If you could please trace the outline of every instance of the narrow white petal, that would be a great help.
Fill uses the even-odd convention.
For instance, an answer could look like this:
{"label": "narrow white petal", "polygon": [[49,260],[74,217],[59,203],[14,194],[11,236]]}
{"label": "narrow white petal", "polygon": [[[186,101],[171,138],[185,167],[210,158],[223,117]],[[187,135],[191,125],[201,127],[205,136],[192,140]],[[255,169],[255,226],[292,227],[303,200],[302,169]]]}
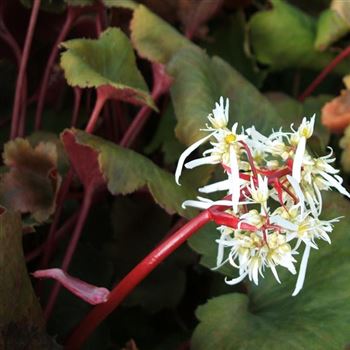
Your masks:
{"label": "narrow white petal", "polygon": [[301,215],[303,215],[305,207],[305,197],[301,189],[298,181],[293,177],[289,175],[287,175],[287,178],[293,189],[295,193],[299,200],[301,211]]}
{"label": "narrow white petal", "polygon": [[180,185],[179,181],[184,163],[187,157],[196,149],[202,144],[204,143],[212,137],[215,132],[214,132],[199,140],[187,148],[181,155],[179,159],[175,173],[175,180],[178,185]]}
{"label": "narrow white petal", "polygon": [[193,207],[201,209],[206,209],[213,205],[211,204],[213,203],[204,202],[193,200],[186,200],[186,201],[182,203],[182,208],[191,207]]}
{"label": "narrow white petal", "polygon": [[324,179],[328,181],[329,185],[335,188],[341,193],[346,196],[350,198],[350,195],[348,191],[337,181],[330,175],[325,172],[320,172],[320,173]]}
{"label": "narrow white petal", "polygon": [[293,231],[297,231],[298,227],[297,225],[285,219],[278,215],[275,215],[270,217],[270,223],[275,224],[285,229]]}
{"label": "narrow white petal", "polygon": [[246,272],[242,274],[238,277],[231,280],[228,280],[226,276],[225,280],[226,284],[233,285],[240,283],[243,279],[247,276],[248,272]]}
{"label": "narrow white petal", "polygon": [[311,245],[306,245],[300,266],[299,273],[297,280],[296,286],[292,296],[296,296],[299,293],[303,286],[305,278],[307,266],[308,261],[311,247],[309,246]]}
{"label": "narrow white petal", "polygon": [[231,194],[232,196],[233,210],[235,214],[238,210],[238,205],[240,194],[240,185],[239,172],[239,168],[236,154],[233,146],[231,146],[230,149],[230,164],[231,172],[230,176],[231,186]]}
{"label": "narrow white petal", "polygon": [[306,143],[306,139],[305,137],[301,137],[296,150],[293,163],[292,175],[294,179],[298,182],[300,182],[301,178],[301,171],[302,163],[305,151]]}
{"label": "narrow white petal", "polygon": [[230,181],[229,180],[225,180],[208,185],[207,185],[201,188],[199,188],[199,192],[206,193],[210,193],[218,191],[229,190],[230,186]]}
{"label": "narrow white petal", "polygon": [[[224,256],[224,251],[225,247],[224,244],[220,244],[219,242],[218,247],[218,252],[216,264],[218,266],[222,263]],[[227,235],[223,234],[222,234],[220,238],[221,239],[225,239],[223,238]]]}
{"label": "narrow white petal", "polygon": [[281,282],[278,275],[277,271],[274,265],[272,265],[270,266],[272,273],[273,271],[273,274],[278,283],[281,284]]}
{"label": "narrow white petal", "polygon": [[210,156],[208,157],[204,157],[193,160],[185,164],[185,167],[188,169],[192,169],[198,166],[206,164],[215,164],[219,163],[218,158],[214,156]]}

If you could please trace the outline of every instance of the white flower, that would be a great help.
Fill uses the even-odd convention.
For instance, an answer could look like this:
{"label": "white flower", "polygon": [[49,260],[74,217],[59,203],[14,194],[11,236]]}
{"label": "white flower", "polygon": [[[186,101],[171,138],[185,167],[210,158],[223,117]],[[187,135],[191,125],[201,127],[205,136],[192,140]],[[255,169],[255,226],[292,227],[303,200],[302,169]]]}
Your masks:
{"label": "white flower", "polygon": [[[344,187],[338,170],[333,167],[334,159],[331,152],[324,157],[313,158],[306,149],[307,140],[313,135],[315,115],[309,120],[304,118],[296,131],[291,124],[291,131],[286,132],[281,129],[274,131],[268,136],[263,135],[253,127],[237,132],[238,124],[234,124],[232,128],[228,129],[229,102],[220,97],[220,102],[216,104],[212,114],[208,116],[209,123],[204,131],[210,133],[189,147],[180,157],[175,176],[178,183],[183,166],[190,169],[205,164],[220,164],[225,179],[202,187],[199,192],[210,194],[220,191],[222,199],[216,201],[202,197],[184,202],[183,207],[190,206],[209,211],[209,217],[219,225],[220,237],[216,241],[218,245],[216,268],[228,263],[239,272],[237,277],[226,281],[230,285],[241,282],[246,277],[257,285],[260,277],[264,277],[265,270],[270,269],[277,281],[281,283],[278,272],[281,267],[286,269],[292,274],[296,274],[295,256],[303,249],[297,280],[293,296],[297,295],[303,287],[309,258],[312,249],[317,250],[319,239],[331,243],[330,236],[334,225],[339,219],[325,220],[319,219],[323,205],[322,192],[334,189],[350,198],[350,194]],[[209,140],[211,146],[203,152],[203,156],[185,163],[187,157],[201,145]],[[272,213],[269,208],[274,208]],[[215,209],[209,209],[215,205]]]}
{"label": "white flower", "polygon": [[315,119],[315,115],[313,115],[310,121],[307,121],[306,118],[303,118],[302,122],[297,131],[294,135],[296,136],[296,140],[298,140],[294,158],[292,175],[299,183],[301,179],[301,171],[305,150],[306,144],[306,140],[312,136],[313,132]]}

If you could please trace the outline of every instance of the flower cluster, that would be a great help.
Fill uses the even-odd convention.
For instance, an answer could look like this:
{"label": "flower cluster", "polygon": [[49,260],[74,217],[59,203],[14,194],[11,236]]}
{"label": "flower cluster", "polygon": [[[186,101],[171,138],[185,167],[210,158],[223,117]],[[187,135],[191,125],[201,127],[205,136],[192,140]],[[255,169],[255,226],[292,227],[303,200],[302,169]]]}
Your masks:
{"label": "flower cluster", "polygon": [[[291,131],[286,132],[282,130],[274,131],[267,137],[263,135],[253,127],[239,132],[237,122],[232,128],[228,128],[229,116],[229,101],[222,98],[208,118],[209,122],[203,130],[209,134],[185,150],[179,160],[175,176],[178,184],[183,167],[190,169],[205,164],[221,164],[226,179],[198,189],[203,193],[223,192],[223,200],[213,201],[202,197],[184,202],[184,206],[190,206],[208,210],[212,218],[218,225],[220,236],[216,241],[218,245],[217,268],[227,263],[238,269],[239,277],[226,281],[229,285],[238,283],[247,277],[257,285],[260,276],[264,277],[264,271],[270,268],[276,280],[280,283],[277,267],[281,266],[293,274],[297,274],[296,265],[299,250],[303,249],[294,295],[298,294],[304,283],[308,259],[311,249],[318,249],[317,242],[321,239],[331,244],[329,235],[333,229],[333,225],[339,218],[325,221],[319,218],[322,211],[322,192],[334,189],[349,197],[350,195],[343,185],[337,170],[331,165],[334,161],[331,149],[328,155],[316,158],[311,155],[306,148],[307,141],[313,134],[315,115],[308,120],[304,118],[297,130],[291,124]],[[211,147],[204,152],[202,157],[186,162],[188,156],[205,142],[210,142]]]}

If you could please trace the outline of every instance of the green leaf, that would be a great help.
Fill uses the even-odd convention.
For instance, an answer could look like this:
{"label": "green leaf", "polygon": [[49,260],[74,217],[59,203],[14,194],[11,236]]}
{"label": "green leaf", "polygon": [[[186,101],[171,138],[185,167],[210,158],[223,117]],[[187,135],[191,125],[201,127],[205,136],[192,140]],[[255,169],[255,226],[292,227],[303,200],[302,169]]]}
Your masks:
{"label": "green leaf", "polygon": [[328,9],[323,11],[318,20],[317,27],[317,34],[315,42],[315,48],[320,51],[323,51],[328,48],[331,44],[335,42],[345,35],[350,30],[349,26],[346,22],[334,9]]}
{"label": "green leaf", "polygon": [[10,210],[18,211],[22,213],[30,213],[35,220],[39,222],[46,221],[55,210],[56,198],[61,181],[61,178],[57,171],[57,154],[56,145],[51,142],[40,142],[34,149],[30,144],[28,140],[18,138],[5,144],[3,156],[4,162],[9,168],[9,171],[2,175],[0,183],[0,204]]}
{"label": "green leaf", "polygon": [[[160,168],[147,158],[131,150],[121,147],[96,136],[91,135],[79,130],[74,129],[66,130],[61,136],[64,144],[69,137],[74,137],[76,144],[76,148],[67,153],[70,157],[73,152],[76,156],[79,151],[79,147],[87,147],[95,152],[98,159],[100,169],[99,170],[107,183],[107,187],[112,194],[129,194],[147,185],[150,192],[157,203],[168,212],[172,214],[177,213],[186,217],[193,215],[193,211],[184,209],[180,206],[186,199],[193,198],[196,192],[190,184],[185,180],[182,186],[177,185],[172,174]],[[85,160],[93,164],[93,159]],[[90,168],[90,172],[97,171]]]}
{"label": "green leaf", "polygon": [[108,7],[125,8],[132,10],[134,10],[138,7],[138,3],[132,0],[103,0],[104,5]]}
{"label": "green leaf", "polygon": [[246,78],[255,85],[260,86],[266,76],[267,71],[261,71],[254,63],[252,57],[247,56],[245,45],[245,41],[247,26],[246,20],[243,11],[238,11],[233,14],[223,18],[214,25],[210,33],[211,41],[204,42],[203,46],[207,49],[209,55],[215,55],[219,56],[230,64]]}
{"label": "green leaf", "polygon": [[266,278],[257,286],[252,286],[249,296],[240,294],[227,294],[211,300],[197,310],[197,316],[201,322],[194,333],[191,344],[194,350],[206,350],[220,348],[230,350],[281,349],[281,341],[285,350],[310,349],[321,350],[326,349],[335,350],[344,349],[349,340],[350,308],[344,306],[350,303],[350,277],[348,273],[350,266],[348,250],[350,243],[350,237],[348,233],[349,219],[345,217],[350,209],[349,202],[343,199],[338,194],[328,194],[324,207],[324,218],[331,218],[345,216],[336,225],[331,235],[332,241],[331,246],[324,242],[319,243],[319,250],[313,250],[309,260],[304,287],[298,296],[292,298],[291,294],[294,288],[296,277],[289,273],[281,274],[282,285],[277,284],[271,273],[266,274]]}
{"label": "green leaf", "polygon": [[269,101],[250,83],[237,72],[234,68],[218,57],[209,58],[201,49],[189,48],[180,51],[167,66],[168,71],[175,79],[171,89],[171,95],[178,122],[176,129],[176,135],[182,143],[188,145],[204,136],[204,132],[199,129],[205,128],[208,115],[221,95],[230,99],[230,123],[239,122],[240,126],[248,126],[255,125],[258,130],[270,132],[272,127],[281,127],[281,120]]}
{"label": "green leaf", "polygon": [[27,271],[22,249],[22,227],[20,215],[12,212],[6,211],[3,208],[0,215],[0,264],[1,268],[0,287],[0,349],[26,349],[30,350],[45,349],[58,349],[45,334],[45,328],[40,305],[37,298],[34,293]]}
{"label": "green leaf", "polygon": [[176,52],[182,48],[192,46],[196,46],[165,21],[153,13],[144,6],[140,4],[134,12],[130,27],[131,31],[131,39],[135,48],[140,56],[154,62],[167,63]]}
{"label": "green leaf", "polygon": [[132,99],[135,103],[146,104],[155,109],[155,105],[149,94],[148,88],[141,74],[137,68],[135,60],[135,56],[130,42],[126,35],[120,30],[116,28],[109,28],[101,34],[100,39],[74,39],[60,44],[67,49],[61,56],[61,65],[63,69],[69,85],[84,88],[89,88],[93,87],[97,88],[107,86],[112,88],[116,93],[116,98],[128,101]]}
{"label": "green leaf", "polygon": [[[329,52],[323,52],[321,53],[314,48],[314,44],[316,36],[316,22],[314,19],[295,7],[282,0],[272,0],[273,8],[270,10],[260,11],[253,15],[249,23],[250,31],[250,43],[258,61],[264,64],[269,65],[272,70],[281,70],[296,67],[319,70],[325,67],[336,55]],[[340,74],[343,74],[350,70],[347,62],[338,65],[335,71]]]}

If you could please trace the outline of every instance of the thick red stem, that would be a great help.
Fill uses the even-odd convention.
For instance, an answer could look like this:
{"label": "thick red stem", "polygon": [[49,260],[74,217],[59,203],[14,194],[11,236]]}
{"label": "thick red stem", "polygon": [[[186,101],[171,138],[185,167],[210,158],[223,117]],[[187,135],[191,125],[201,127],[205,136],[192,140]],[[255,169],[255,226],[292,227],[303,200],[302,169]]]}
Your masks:
{"label": "thick red stem", "polygon": [[312,82],[298,98],[300,101],[304,101],[307,97],[311,95],[312,93],[326,77],[329,73],[333,71],[337,65],[347,57],[350,55],[350,46],[349,46],[336,56],[321,72]]}
{"label": "thick red stem", "polygon": [[77,327],[67,341],[65,349],[70,350],[80,349],[84,343],[94,330],[132,291],[142,280],[146,277],[167,257],[203,226],[210,221],[210,212],[206,210],[189,222],[158,246],[131,271],[111,292],[108,301],[93,308]]}
{"label": "thick red stem", "polygon": [[[90,209],[94,192],[94,188],[92,187],[86,189],[83,201],[77,222],[77,223],[71,237],[71,239],[68,245],[68,248],[62,262],[61,269],[66,272],[71,262],[79,240],[87,217]],[[58,283],[55,283],[50,295],[47,305],[44,312],[45,319],[48,320],[52,312],[59,292],[62,286]]]}
{"label": "thick red stem", "polygon": [[54,63],[58,53],[60,43],[64,40],[71,28],[77,16],[76,10],[72,8],[68,7],[65,22],[56,40],[49,56],[40,87],[36,112],[35,119],[35,130],[39,130],[41,126],[42,120],[42,114],[44,106],[50,74]]}
{"label": "thick red stem", "polygon": [[97,96],[94,108],[92,112],[89,120],[85,130],[88,133],[93,133],[94,129],[95,129],[98,118],[101,111],[104,106],[106,101],[107,101],[108,97],[106,94],[101,93],[100,90],[97,90]]}
{"label": "thick red stem", "polygon": [[[26,72],[28,60],[35,28],[40,7],[41,0],[34,0],[30,19],[26,37],[20,65],[17,79],[15,92],[14,103],[12,116],[11,133],[10,135],[11,139],[15,138],[17,135],[20,120],[21,102],[23,102],[23,90],[24,84],[26,80]],[[21,106],[24,108],[26,106]]]}

